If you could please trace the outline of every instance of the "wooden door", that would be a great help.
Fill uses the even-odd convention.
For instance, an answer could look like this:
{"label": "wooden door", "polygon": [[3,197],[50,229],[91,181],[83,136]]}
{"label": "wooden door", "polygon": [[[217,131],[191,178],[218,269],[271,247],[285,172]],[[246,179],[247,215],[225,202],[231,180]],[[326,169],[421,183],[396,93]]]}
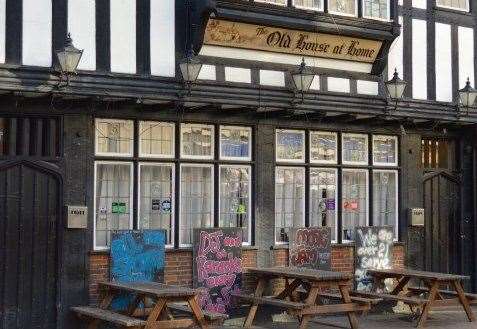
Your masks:
{"label": "wooden door", "polygon": [[58,253],[57,242],[57,233],[60,210],[59,194],[60,190],[59,180],[51,173],[36,166],[23,162],[5,167],[0,166],[0,307],[0,329],[51,328],[56,328],[57,272]]}
{"label": "wooden door", "polygon": [[423,175],[423,195],[425,214],[424,237],[425,235],[425,254],[424,261],[426,270],[439,272],[452,273],[461,273],[462,269],[461,248],[461,238],[462,234],[461,230],[460,201],[460,182],[458,178],[446,170],[436,170]]}

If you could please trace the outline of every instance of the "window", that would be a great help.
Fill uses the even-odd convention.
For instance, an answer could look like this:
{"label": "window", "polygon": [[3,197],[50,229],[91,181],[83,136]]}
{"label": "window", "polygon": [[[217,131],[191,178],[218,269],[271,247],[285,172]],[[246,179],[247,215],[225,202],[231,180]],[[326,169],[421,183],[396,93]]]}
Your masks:
{"label": "window", "polygon": [[191,164],[182,164],[181,169],[180,214],[180,245],[185,246],[190,245],[192,241],[193,228],[210,227],[214,227],[213,216],[214,205],[213,180],[213,165]]}
{"label": "window", "polygon": [[192,124],[181,124],[181,157],[185,158],[196,159],[213,159],[214,155],[214,126],[210,125]]}
{"label": "window", "polygon": [[378,226],[393,226],[395,229],[395,237],[398,237],[398,208],[397,199],[398,193],[397,186],[397,171],[383,170],[375,170],[373,173],[373,225]]}
{"label": "window", "polygon": [[219,201],[220,205],[219,222],[219,227],[239,227],[243,228],[243,242],[250,245],[251,239],[251,228],[250,224],[251,204],[251,170],[250,166],[229,165],[222,165],[220,168],[220,194]]}
{"label": "window", "polygon": [[110,243],[110,234],[111,230],[132,229],[132,192],[133,186],[132,182],[133,168],[132,163],[97,162],[95,164],[95,227],[94,244],[96,248],[101,249],[109,247]]}
{"label": "window", "polygon": [[464,11],[469,11],[469,0],[436,0],[436,2],[437,6],[452,9]]}
{"label": "window", "polygon": [[397,136],[392,136],[375,135],[373,138],[373,165],[397,166],[398,162],[397,156],[398,150]]}
{"label": "window", "polygon": [[169,158],[174,157],[175,140],[174,139],[175,133],[174,124],[170,123],[147,121],[141,121],[139,125],[139,155],[145,157],[150,157]]}
{"label": "window", "polygon": [[330,13],[343,15],[352,16],[357,16],[357,5],[356,0],[329,0],[328,5],[328,10]]}
{"label": "window", "polygon": [[253,0],[256,2],[268,3],[277,5],[286,6],[287,4],[287,0]]}
{"label": "window", "polygon": [[175,173],[173,164],[139,163],[139,199],[138,203],[139,209],[139,216],[138,227],[141,229],[164,229],[166,232],[166,244],[172,247],[174,238],[173,234],[174,220],[174,181]]}
{"label": "window", "polygon": [[305,9],[315,10],[322,11],[324,7],[323,4],[323,0],[293,0],[293,5],[298,8]]}
{"label": "window", "polygon": [[220,155],[221,159],[230,160],[251,160],[251,128],[247,127],[225,126],[221,126],[220,131]]}
{"label": "window", "polygon": [[277,167],[276,170],[275,197],[275,239],[276,243],[288,243],[288,232],[291,227],[303,227],[305,223],[304,209],[305,205],[305,172],[304,168],[290,167]]}
{"label": "window", "polygon": [[363,134],[342,134],[342,158],[343,164],[360,165],[364,165],[368,164],[368,136]]}
{"label": "window", "polygon": [[342,176],[342,237],[343,241],[354,241],[355,227],[368,225],[368,171],[359,169],[343,169]]}
{"label": "window", "polygon": [[133,121],[102,119],[96,119],[96,154],[106,156],[132,156],[133,148],[133,133],[134,129],[133,125]]}
{"label": "window", "polygon": [[337,214],[336,210],[337,198],[337,169],[311,168],[310,171],[310,226],[316,226],[331,227],[332,237],[332,242],[337,240],[336,224]]}
{"label": "window", "polygon": [[321,132],[314,132],[310,132],[310,161],[314,163],[337,163],[337,133]]}
{"label": "window", "polygon": [[295,162],[304,162],[305,158],[305,145],[304,141],[305,137],[305,132],[298,130],[276,130],[276,161]]}
{"label": "window", "polygon": [[363,17],[368,18],[386,20],[390,20],[390,5],[389,0],[363,0]]}

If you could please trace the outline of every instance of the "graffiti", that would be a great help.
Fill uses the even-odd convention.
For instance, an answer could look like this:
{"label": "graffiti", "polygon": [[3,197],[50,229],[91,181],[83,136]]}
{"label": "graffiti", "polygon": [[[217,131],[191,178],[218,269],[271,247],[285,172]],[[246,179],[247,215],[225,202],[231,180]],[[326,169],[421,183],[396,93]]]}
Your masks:
{"label": "graffiti", "polygon": [[[111,249],[110,253],[111,261],[111,269],[110,273],[112,281],[125,282],[138,282],[142,281],[151,282],[163,282],[165,262],[165,231],[161,230],[148,230],[146,231],[113,231],[111,237]],[[129,303],[129,298],[125,296],[114,299],[113,308],[122,310],[126,308]]]}
{"label": "graffiti", "polygon": [[239,228],[225,228],[221,229],[194,229],[194,262],[193,266],[194,274],[194,285],[199,291],[199,304],[204,309],[212,312],[227,313],[233,305],[230,296],[231,292],[240,290],[242,278],[242,261],[241,257],[242,235],[242,230]]}
{"label": "graffiti", "polygon": [[289,261],[291,266],[313,268],[311,269],[331,270],[331,228],[327,227],[311,227],[309,228],[297,228],[291,229],[290,236],[291,236],[290,243]]}
{"label": "graffiti", "polygon": [[356,270],[355,268],[356,285],[358,290],[369,291],[372,289],[372,278],[367,275],[367,269],[388,269],[392,268],[392,251],[394,236],[392,227],[358,227],[356,230]]}

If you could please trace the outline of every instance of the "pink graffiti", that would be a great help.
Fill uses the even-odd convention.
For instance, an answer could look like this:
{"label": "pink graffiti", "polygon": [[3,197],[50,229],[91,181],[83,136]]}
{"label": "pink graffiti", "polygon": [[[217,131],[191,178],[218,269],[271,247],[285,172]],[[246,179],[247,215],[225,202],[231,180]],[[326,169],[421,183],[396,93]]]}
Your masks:
{"label": "pink graffiti", "polygon": [[299,249],[294,252],[291,256],[291,258],[293,265],[300,265],[315,264],[317,261],[317,252],[316,250],[306,249]]}
{"label": "pink graffiti", "polygon": [[223,243],[225,247],[241,247],[242,245],[242,238],[241,236],[238,236],[234,237],[225,237]]}
{"label": "pink graffiti", "polygon": [[206,285],[208,288],[212,288],[220,286],[232,287],[236,279],[236,274],[221,274],[223,275],[209,277],[209,278],[205,279]]}
{"label": "pink graffiti", "polygon": [[200,256],[204,256],[208,253],[218,253],[220,250],[220,239],[223,235],[223,231],[218,231],[210,233],[201,230],[200,235],[200,242],[198,250],[198,255]]}
{"label": "pink graffiti", "polygon": [[228,260],[222,260],[218,261],[214,260],[209,260],[205,257],[196,257],[197,266],[198,272],[198,281],[201,282],[207,279],[212,275],[218,275],[232,273],[241,273],[242,263],[241,259],[236,257]]}
{"label": "pink graffiti", "polygon": [[327,248],[330,240],[328,235],[328,231],[304,228],[296,230],[296,237],[295,244],[298,246],[305,246],[311,248],[311,247],[318,248],[323,248],[323,249]]}

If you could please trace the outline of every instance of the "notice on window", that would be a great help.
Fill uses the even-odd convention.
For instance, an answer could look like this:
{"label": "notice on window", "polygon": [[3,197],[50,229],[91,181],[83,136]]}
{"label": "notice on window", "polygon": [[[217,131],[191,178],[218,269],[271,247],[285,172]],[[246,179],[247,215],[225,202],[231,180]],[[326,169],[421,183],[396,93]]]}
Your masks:
{"label": "notice on window", "polygon": [[115,214],[125,214],[126,212],[126,203],[124,202],[113,202],[112,205],[112,213]]}

